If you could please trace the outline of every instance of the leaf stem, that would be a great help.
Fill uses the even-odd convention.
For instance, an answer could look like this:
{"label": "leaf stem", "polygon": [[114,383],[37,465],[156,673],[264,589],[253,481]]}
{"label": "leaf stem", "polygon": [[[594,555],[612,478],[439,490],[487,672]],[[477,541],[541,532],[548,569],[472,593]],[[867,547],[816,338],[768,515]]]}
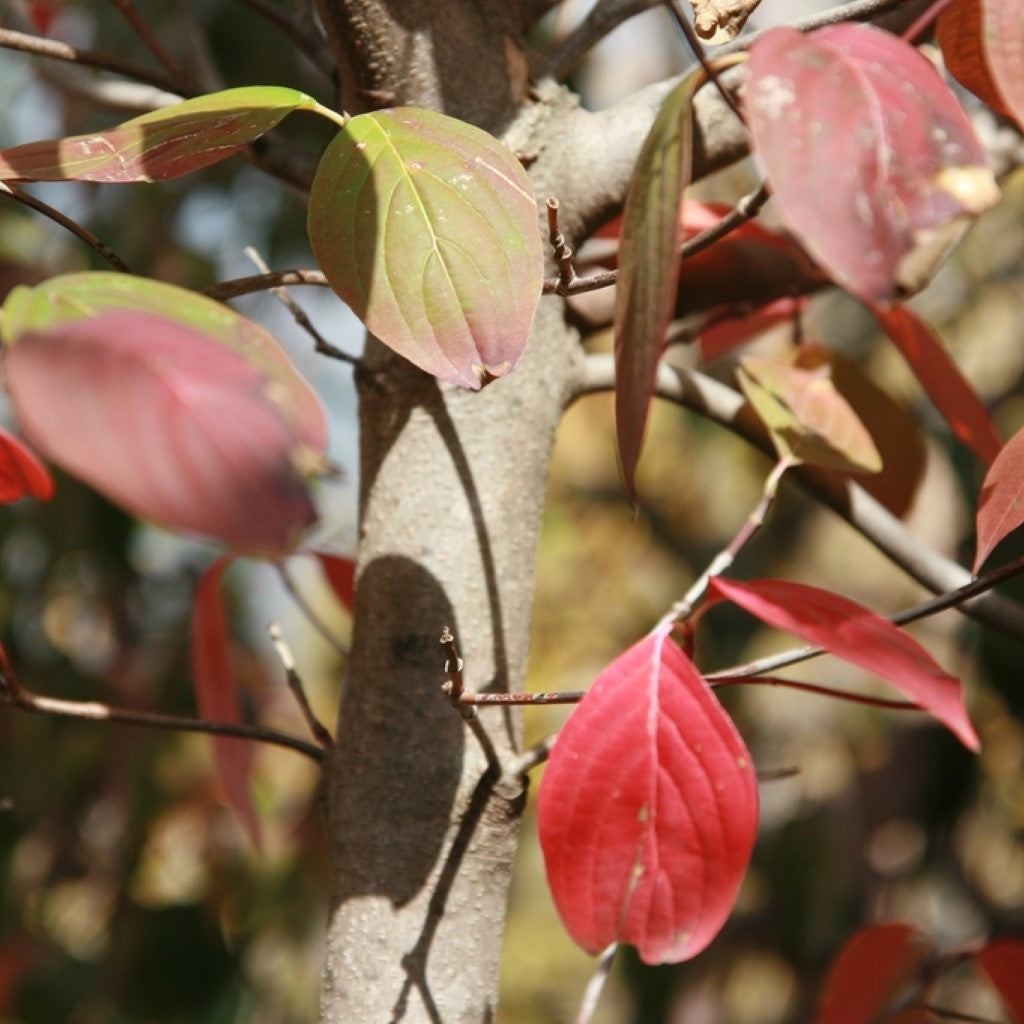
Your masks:
{"label": "leaf stem", "polygon": [[286,674],[287,684],[297,703],[301,713],[311,733],[322,748],[327,749],[333,747],[333,738],[330,733],[314,713],[305,692],[305,688],[297,671],[293,655],[283,636],[279,624],[271,623],[268,627],[268,632]]}

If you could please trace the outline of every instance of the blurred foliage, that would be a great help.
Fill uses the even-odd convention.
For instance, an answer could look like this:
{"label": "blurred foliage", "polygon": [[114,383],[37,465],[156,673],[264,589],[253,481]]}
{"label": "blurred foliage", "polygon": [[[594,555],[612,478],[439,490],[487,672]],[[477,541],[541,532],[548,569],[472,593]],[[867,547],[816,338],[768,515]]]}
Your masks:
{"label": "blurred foliage", "polygon": [[[264,749],[258,757],[256,795],[264,826],[263,849],[253,850],[220,798],[207,739],[2,712],[0,722],[0,1020],[21,1024],[297,1024],[314,1018],[326,909],[327,857],[315,799],[316,770],[293,753]],[[762,783],[763,833],[737,909],[721,938],[691,964],[650,969],[624,954],[598,1011],[597,1021],[771,1023],[807,1019],[824,971],[849,931],[870,920],[894,918],[917,923],[945,950],[1024,927],[1024,692],[1020,684],[1021,640],[990,634],[947,612],[915,629],[940,662],[962,676],[984,749],[975,760],[932,723],[776,688],[738,686],[727,696],[763,772],[797,769],[792,777]],[[623,498],[615,464],[610,397],[581,400],[564,419],[556,452],[539,562],[530,689],[580,689],[652,624],[730,538],[758,500],[768,461],[724,431],[674,407],[656,409],[639,474],[640,507],[635,517]],[[215,552],[134,523],[86,488],[62,476],[53,503],[20,505],[0,512],[0,629],[22,683],[44,694],[184,714],[194,713],[187,652],[190,594]],[[195,180],[123,189],[72,186],[43,189],[46,198],[86,222],[137,270],[191,287],[250,270],[240,250],[253,243],[273,265],[309,264],[302,198],[237,158]],[[1024,175],[1006,182],[1006,203],[986,216],[916,307],[936,325],[1008,435],[1024,422],[1020,384],[1024,368]],[[910,519],[914,530],[948,554],[968,557],[980,467],[949,438],[899,359],[853,302],[823,294],[806,319],[807,336],[858,361],[925,426],[928,472]],[[737,564],[740,575],[776,575],[834,589],[885,614],[915,603],[922,591],[843,523],[786,486],[768,522]],[[502,1021],[535,1024],[571,1020],[594,964],[570,943],[552,909],[529,814],[514,887],[503,971]],[[200,5],[139,5],[173,54],[229,86],[271,81],[304,88],[330,102],[330,88],[275,29],[242,4],[213,0]],[[282,620],[319,714],[332,723],[338,659],[296,610],[268,568],[245,564],[228,575],[246,648],[237,664],[252,717],[299,734],[303,729],[261,633],[268,617]],[[5,53],[0,65],[0,145],[24,141],[36,119],[79,132],[117,117],[69,97],[57,83],[35,87],[30,62]],[[55,227],[9,203],[0,206],[0,250],[5,275],[21,278],[101,264]],[[724,608],[708,617],[699,637],[700,664],[709,668],[757,657],[788,643]],[[111,5],[68,2],[55,31],[81,45],[142,60],[140,44]],[[973,978],[956,977],[942,994],[944,1005],[989,1017],[1001,1012]],[[843,665],[823,662],[802,666],[793,676],[872,693],[877,684]],[[312,565],[299,565],[297,582],[334,629],[347,627]],[[557,729],[566,709],[532,709],[527,716],[528,742]],[[742,168],[707,186],[709,197],[728,198],[746,183]],[[284,135],[312,152],[326,140],[298,120]],[[763,351],[782,351],[792,342],[784,330],[756,342]],[[601,81],[608,60],[581,68],[580,81]],[[729,379],[728,361],[710,371]]]}

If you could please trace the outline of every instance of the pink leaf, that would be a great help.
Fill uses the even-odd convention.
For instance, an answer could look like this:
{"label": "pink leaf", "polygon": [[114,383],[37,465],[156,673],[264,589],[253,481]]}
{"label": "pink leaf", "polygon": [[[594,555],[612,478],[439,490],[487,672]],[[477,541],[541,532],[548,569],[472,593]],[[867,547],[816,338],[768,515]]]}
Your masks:
{"label": "pink leaf", "polygon": [[730,912],[753,847],[758,817],[756,778],[749,753],[734,726],[695,667],[663,628],[645,637],[604,670],[564,726],[542,780],[538,809],[540,838],[553,898],[574,941],[594,955],[615,940],[633,944],[646,963],[677,962],[695,956],[713,940]]}
{"label": "pink leaf", "polygon": [[943,723],[971,750],[979,749],[980,744],[965,710],[959,680],[944,671],[918,643],[891,623],[857,603],[818,588],[779,580],[758,580],[741,583],[716,576],[709,585],[709,607],[723,599],[731,601],[769,625],[792,633],[809,642],[888,681],[921,708]]}
{"label": "pink leaf", "polygon": [[998,992],[1005,1006],[1017,1024],[1024,1024],[1024,941],[1006,939],[990,943],[977,953],[974,958],[977,965],[983,969]]}
{"label": "pink leaf", "polygon": [[[224,555],[215,561],[201,577],[192,612],[192,669],[199,713],[203,719],[237,724],[241,719],[230,647],[229,629],[221,589],[222,574],[232,558]],[[237,812],[255,844],[259,845],[259,825],[251,800],[249,782],[253,753],[251,741],[215,735],[213,742],[217,764],[228,801]]]}
{"label": "pink leaf", "polygon": [[873,313],[883,329],[898,347],[928,396],[943,416],[956,437],[975,452],[983,462],[990,465],[1000,450],[1002,443],[984,405],[931,328],[904,306],[896,306],[889,309],[872,308]]}
{"label": "pink leaf", "polygon": [[135,514],[175,529],[216,537],[240,550],[274,554],[291,549],[317,516],[309,494],[309,477],[325,466],[326,421],[316,396],[271,335],[223,305],[182,289],[126,275],[95,273],[54,278],[35,289],[15,289],[3,307],[5,381],[19,421],[28,439],[45,455]]}
{"label": "pink leaf", "polygon": [[48,471],[35,454],[21,441],[4,430],[0,430],[0,503],[10,503],[28,495],[43,500],[49,500],[54,494],[54,482]]}
{"label": "pink leaf", "polygon": [[[941,49],[946,70],[962,85],[999,113],[1010,116],[990,69],[982,39],[982,0],[955,0],[943,9],[937,20],[935,34],[937,43]],[[999,6],[1012,9],[1013,5],[1009,0],[996,0]]]}
{"label": "pink leaf", "polygon": [[346,610],[352,612],[354,606],[355,592],[355,576],[356,566],[354,561],[350,558],[319,553],[317,557],[324,573],[335,595]]}
{"label": "pink leaf", "polygon": [[744,104],[756,156],[764,168],[785,223],[838,283],[867,301],[884,303],[921,287],[971,218],[994,203],[999,194],[983,151],[961,106],[930,63],[907,43],[872,26],[839,24],[806,34],[787,28],[772,29],[752,44]]}
{"label": "pink leaf", "polygon": [[821,996],[815,1024],[864,1024],[883,1014],[928,955],[928,946],[923,936],[914,928],[899,923],[868,926],[851,937],[831,965]]}
{"label": "pink leaf", "polygon": [[1024,430],[1019,430],[1006,444],[990,466],[982,486],[976,518],[976,552],[972,571],[977,574],[982,565],[1000,541],[1024,523]]}

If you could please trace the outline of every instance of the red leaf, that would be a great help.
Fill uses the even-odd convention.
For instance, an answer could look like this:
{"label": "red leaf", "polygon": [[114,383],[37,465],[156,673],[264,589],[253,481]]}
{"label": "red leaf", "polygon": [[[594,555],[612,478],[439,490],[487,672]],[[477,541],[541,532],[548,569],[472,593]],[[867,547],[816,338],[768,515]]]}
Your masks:
{"label": "red leaf", "polygon": [[883,329],[900,350],[928,396],[947,422],[954,435],[987,464],[991,464],[1002,447],[1002,443],[984,405],[931,328],[904,306],[896,306],[889,309],[872,308],[873,313]]}
{"label": "red leaf", "polygon": [[775,202],[786,222],[816,260],[846,289],[870,302],[886,302],[922,286],[969,219],[997,201],[998,191],[981,147],[962,108],[930,63],[907,43],[869,25],[840,24],[806,34],[787,28],[770,29],[751,47],[745,105],[754,150],[771,184]]}
{"label": "red leaf", "polygon": [[221,304],[184,290],[127,275],[95,273],[54,278],[35,289],[15,289],[4,305],[4,369],[7,388],[24,433],[39,451],[132,512],[174,529],[216,537],[240,550],[276,554],[291,549],[316,517],[308,478],[324,465],[326,422],[316,396],[269,333]]}
{"label": "red leaf", "polygon": [[758,816],[756,780],[751,758],[738,732],[692,663],[670,638],[668,629],[660,629],[633,646],[602,672],[561,731],[542,781],[538,809],[539,832],[553,898],[569,932],[577,943],[594,955],[615,940],[633,944],[646,963],[677,962],[695,956],[713,940],[731,910],[755,840]]}
{"label": "red leaf", "polygon": [[1005,1006],[1017,1024],[1024,1024],[1024,942],[1017,940],[1002,940],[988,944],[974,956],[975,962],[983,969],[1002,999]]}
{"label": "red leaf", "polygon": [[982,18],[981,35],[987,64],[1000,94],[1011,115],[1019,125],[1024,125],[1024,2],[1020,0],[982,0]]}
{"label": "red leaf", "polygon": [[[954,0],[941,13],[936,23],[936,40],[942,51],[946,69],[959,83],[972,92],[997,112],[1010,116],[989,68],[984,49],[982,37],[982,17],[981,0]],[[998,0],[1002,4],[1013,7],[1009,0]]]}
{"label": "red leaf", "polygon": [[623,218],[620,271],[616,290],[614,320],[616,381],[615,396],[617,446],[624,488],[631,499],[635,497],[634,477],[644,435],[659,362],[665,348],[667,328],[674,315],[683,236],[679,211],[691,174],[693,125],[692,100],[699,79],[691,73],[668,95],[642,147],[627,198]]}
{"label": "red leaf", "polygon": [[[231,556],[223,556],[215,561],[201,577],[192,612],[192,634],[191,661],[198,708],[202,718],[213,721],[237,723],[241,718],[230,647],[229,629],[221,589],[222,574],[231,560]],[[251,741],[214,735],[213,744],[220,776],[229,803],[236,810],[254,843],[258,846],[260,841],[259,825],[251,800],[249,782],[253,753]]]}
{"label": "red leaf", "polygon": [[815,1024],[864,1024],[882,1013],[919,968],[928,954],[928,943],[917,930],[907,925],[886,924],[871,926],[860,931],[849,939],[831,966],[821,996]]}
{"label": "red leaf", "polygon": [[27,495],[42,500],[49,500],[54,494],[54,482],[48,471],[35,454],[21,441],[0,428],[0,503],[11,503]]}
{"label": "red leaf", "polygon": [[794,321],[805,307],[807,301],[802,298],[781,298],[770,303],[749,316],[724,318],[703,331],[698,339],[702,357],[710,362],[732,351],[762,333],[781,324]]}
{"label": "red leaf", "polygon": [[324,573],[335,595],[347,611],[352,612],[354,605],[356,564],[351,558],[317,553],[317,557]]}
{"label": "red leaf", "polygon": [[969,749],[977,751],[980,744],[965,710],[959,680],[944,671],[918,643],[891,623],[864,607],[838,595],[813,587],[779,580],[735,581],[714,577],[709,584],[709,603],[704,606],[705,610],[722,599],[731,601],[771,626],[791,633],[888,681],[917,705],[947,726]]}
{"label": "red leaf", "polygon": [[54,20],[63,5],[57,0],[28,0],[28,13],[34,26],[41,35],[47,35]]}
{"label": "red leaf", "polygon": [[976,552],[972,571],[976,574],[998,543],[1024,523],[1024,428],[1009,440],[994,460],[987,473],[981,489],[976,519]]}

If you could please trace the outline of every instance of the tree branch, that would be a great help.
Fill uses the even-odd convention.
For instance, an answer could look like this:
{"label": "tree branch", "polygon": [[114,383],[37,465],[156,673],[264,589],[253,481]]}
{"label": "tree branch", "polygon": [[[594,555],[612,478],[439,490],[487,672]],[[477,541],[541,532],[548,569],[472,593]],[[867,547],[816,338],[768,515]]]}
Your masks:
{"label": "tree branch", "polygon": [[[838,514],[909,575],[935,594],[953,591],[972,582],[971,574],[963,567],[942,555],[913,535],[907,527],[858,485],[850,481],[842,482],[802,469],[793,475],[805,491]],[[675,367],[663,362],[659,367],[656,385],[657,396],[695,411],[712,421],[726,427],[769,455],[775,453],[761,423],[752,414],[736,391],[700,373]],[[1024,638],[1024,608],[999,594],[988,593],[961,606],[965,614],[1019,638]],[[586,358],[575,397],[612,390],[614,386],[614,364],[612,355],[594,354]]]}

